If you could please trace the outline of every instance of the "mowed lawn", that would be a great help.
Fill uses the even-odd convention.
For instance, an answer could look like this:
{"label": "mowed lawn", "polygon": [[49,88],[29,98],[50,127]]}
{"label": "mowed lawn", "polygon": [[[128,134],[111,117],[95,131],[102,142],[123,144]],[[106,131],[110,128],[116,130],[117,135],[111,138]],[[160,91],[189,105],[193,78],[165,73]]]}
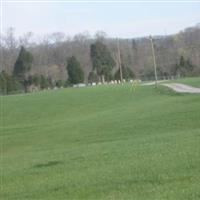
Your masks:
{"label": "mowed lawn", "polygon": [[121,86],[99,86],[95,87],[63,89],[55,91],[46,91],[33,94],[1,97],[1,133],[0,137],[1,145],[1,200],[26,200],[30,199],[41,200],[76,200],[80,199],[91,200],[101,199],[128,200],[200,200],[200,94],[177,94],[161,86],[156,90],[153,86],[138,86],[134,92],[129,84]]}

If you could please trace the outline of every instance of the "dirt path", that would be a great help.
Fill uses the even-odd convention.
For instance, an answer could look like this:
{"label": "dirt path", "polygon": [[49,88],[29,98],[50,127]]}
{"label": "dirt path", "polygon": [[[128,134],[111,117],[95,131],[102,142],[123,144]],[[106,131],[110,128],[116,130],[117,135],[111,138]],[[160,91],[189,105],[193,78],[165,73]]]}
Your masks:
{"label": "dirt path", "polygon": [[177,83],[170,83],[166,84],[161,84],[164,85],[172,89],[177,92],[184,93],[200,93],[200,88],[197,88],[183,84]]}

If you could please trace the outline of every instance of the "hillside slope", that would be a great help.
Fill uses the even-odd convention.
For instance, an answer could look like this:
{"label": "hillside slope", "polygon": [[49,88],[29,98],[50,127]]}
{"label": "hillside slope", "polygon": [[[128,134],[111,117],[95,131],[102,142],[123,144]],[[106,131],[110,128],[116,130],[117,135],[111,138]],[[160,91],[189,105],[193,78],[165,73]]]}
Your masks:
{"label": "hillside slope", "polygon": [[130,85],[116,86],[110,86],[85,87],[42,92],[26,95],[2,96],[1,113],[3,117],[0,136],[2,153],[2,157],[0,165],[2,173],[2,185],[1,196],[3,200],[52,199],[126,199],[149,200],[161,199],[180,200],[197,200],[200,196],[200,175],[199,171],[200,161],[200,105],[200,95],[185,95],[173,93],[160,86],[156,91],[153,86],[139,87],[134,91]]}

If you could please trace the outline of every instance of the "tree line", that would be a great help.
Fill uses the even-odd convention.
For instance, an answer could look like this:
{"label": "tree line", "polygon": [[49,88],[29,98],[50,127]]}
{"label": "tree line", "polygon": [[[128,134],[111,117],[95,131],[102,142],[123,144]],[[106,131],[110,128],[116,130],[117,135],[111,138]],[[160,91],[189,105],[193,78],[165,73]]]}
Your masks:
{"label": "tree line", "polygon": [[[15,91],[23,91],[27,92],[30,86],[41,89],[56,87],[63,87],[82,82],[91,83],[91,82],[108,81],[120,78],[117,48],[117,44],[116,39],[107,37],[105,33],[99,31],[93,38],[87,33],[78,34],[71,38],[62,33],[55,33],[45,36],[37,43],[31,40],[33,33],[28,33],[19,38],[15,37],[14,31],[11,27],[1,38],[1,42],[0,67],[1,67],[0,78],[1,93],[11,93]],[[158,76],[162,78],[167,78],[173,76],[192,76],[200,74],[200,27],[192,27],[173,35],[165,36],[154,36],[154,42],[156,58],[158,69]],[[128,39],[119,39],[122,70],[124,79],[130,79],[134,78],[145,80],[149,80],[153,78],[153,63],[150,42],[147,36],[142,38]]]}
{"label": "tree line", "polygon": [[[29,92],[33,90],[38,90],[56,87],[64,87],[71,86],[75,84],[83,83],[85,79],[84,71],[83,71],[80,63],[74,55],[70,57],[66,58],[66,69],[69,77],[65,80],[53,80],[49,77],[45,77],[44,75],[32,74],[31,75],[30,71],[33,66],[34,56],[27,50],[26,50],[24,46],[21,46],[19,54],[14,65],[13,71],[10,75],[3,70],[1,71],[0,76],[0,84],[1,94],[6,94],[18,92]],[[91,44],[90,53],[93,67],[88,77],[88,82],[92,83],[93,82],[99,82],[110,81],[114,79],[119,79],[119,71],[117,71],[113,77],[112,70],[115,66],[115,62],[111,55],[111,53],[105,44],[101,41],[97,40],[95,43]],[[130,68],[123,66],[124,74],[123,78],[125,79],[134,78],[134,74]]]}

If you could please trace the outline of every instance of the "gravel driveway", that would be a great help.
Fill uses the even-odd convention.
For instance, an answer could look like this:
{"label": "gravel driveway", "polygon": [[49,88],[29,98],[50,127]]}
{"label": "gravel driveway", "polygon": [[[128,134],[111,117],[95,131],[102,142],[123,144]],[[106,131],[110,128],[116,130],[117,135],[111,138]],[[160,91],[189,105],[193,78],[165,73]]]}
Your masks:
{"label": "gravel driveway", "polygon": [[200,88],[198,88],[190,86],[184,84],[176,83],[171,83],[167,84],[161,84],[164,85],[172,89],[177,92],[184,93],[200,93]]}

